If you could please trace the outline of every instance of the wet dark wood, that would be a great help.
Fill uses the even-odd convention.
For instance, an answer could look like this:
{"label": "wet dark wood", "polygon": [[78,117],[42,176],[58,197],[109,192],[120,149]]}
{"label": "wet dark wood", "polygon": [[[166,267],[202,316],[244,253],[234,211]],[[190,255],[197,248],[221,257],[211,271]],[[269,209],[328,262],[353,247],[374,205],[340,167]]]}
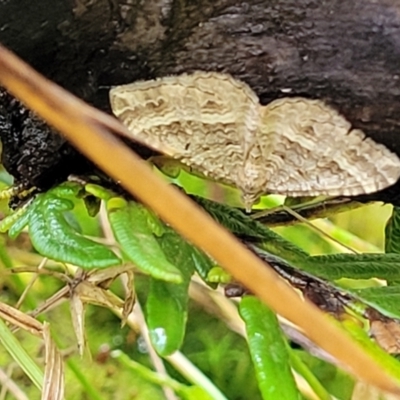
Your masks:
{"label": "wet dark wood", "polygon": [[224,71],[247,82],[256,92],[263,103],[284,96],[300,96],[322,99],[337,108],[355,127],[363,129],[365,133],[400,154],[400,0],[273,0],[80,0],[0,0],[0,40],[47,76],[104,110],[109,110],[107,96],[109,86],[136,80],[200,70]]}

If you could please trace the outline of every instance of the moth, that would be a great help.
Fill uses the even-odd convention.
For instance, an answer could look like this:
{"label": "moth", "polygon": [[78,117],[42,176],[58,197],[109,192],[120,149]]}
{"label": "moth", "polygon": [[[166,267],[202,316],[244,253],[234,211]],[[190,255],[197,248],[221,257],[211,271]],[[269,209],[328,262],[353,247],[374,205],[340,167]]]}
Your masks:
{"label": "moth", "polygon": [[335,110],[321,101],[297,97],[276,100],[264,106],[260,104],[257,96],[248,85],[225,73],[199,72],[118,86],[109,91],[112,111],[131,132],[132,138],[179,161],[204,176],[240,188],[245,207],[249,210],[262,194],[272,193],[293,196],[342,196],[365,194],[383,189],[395,183],[400,176],[400,159],[385,147],[366,137],[361,130],[351,128],[351,124]]}

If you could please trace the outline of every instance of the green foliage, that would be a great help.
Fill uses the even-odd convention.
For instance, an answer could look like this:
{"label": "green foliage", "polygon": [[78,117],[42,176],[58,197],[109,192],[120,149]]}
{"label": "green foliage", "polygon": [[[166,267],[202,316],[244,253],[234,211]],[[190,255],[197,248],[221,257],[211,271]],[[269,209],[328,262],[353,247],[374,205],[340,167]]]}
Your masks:
{"label": "green foliage", "polygon": [[385,234],[385,253],[395,253],[400,254],[400,207],[393,207],[392,215],[388,221],[386,225]]}
{"label": "green foliage", "polygon": [[384,286],[380,287],[372,287],[361,289],[350,289],[352,293],[353,293],[363,302],[378,310],[385,315],[394,318],[400,319],[400,286]]}
{"label": "green foliage", "polygon": [[217,221],[223,226],[237,236],[251,239],[261,243],[263,248],[272,253],[294,261],[308,256],[308,254],[290,242],[286,240],[264,225],[256,221],[239,210],[230,207],[223,204],[216,203],[199,197],[194,197],[197,202]]}
{"label": "green foliage", "polygon": [[173,265],[168,260],[161,248],[159,243],[153,234],[153,230],[149,221],[150,217],[149,211],[144,207],[134,202],[127,202],[120,198],[112,198],[107,203],[107,208],[109,220],[115,236],[125,255],[140,269],[157,279],[178,283],[182,281],[182,277],[180,271]]}
{"label": "green foliage", "polygon": [[400,278],[400,254],[335,254],[331,255],[317,256],[310,257],[297,263],[297,266],[309,272],[325,279],[334,280],[342,278],[363,279],[367,279],[375,277],[382,279],[395,279]]}
{"label": "green foliage", "polygon": [[171,354],[179,349],[183,341],[185,330],[187,317],[188,297],[188,289],[191,277],[195,270],[195,267],[192,256],[194,248],[173,231],[169,229],[158,239],[161,248],[168,260],[179,268],[183,278],[181,283],[172,283],[152,278],[146,304],[147,320],[150,336],[154,347],[159,354],[163,356]]}
{"label": "green foliage", "polygon": [[[384,279],[400,279],[400,255],[394,254],[337,254],[317,256],[311,256],[270,229],[254,220],[250,217],[237,210],[221,204],[216,203],[203,199],[195,198],[218,222],[240,237],[246,238],[256,242],[263,249],[286,260],[294,266],[317,276],[330,280],[334,280],[342,278],[365,279],[373,277]],[[398,234],[399,230],[395,230]]]}
{"label": "green foliage", "polygon": [[242,298],[240,305],[240,313],[246,324],[249,346],[255,367],[260,389],[264,400],[276,399],[289,400],[296,400],[300,399],[300,395],[296,387],[289,363],[289,355],[287,347],[282,335],[276,315],[259,300],[251,296]]}
{"label": "green foliage", "polygon": [[[299,350],[291,350],[296,352],[296,354],[309,369],[315,377],[331,395],[340,400],[351,400],[354,387],[354,381],[349,374],[329,363],[311,355],[305,351]],[[320,396],[321,398],[325,397]]]}
{"label": "green foliage", "polygon": [[11,354],[13,358],[24,371],[36,386],[37,388],[42,389],[43,374],[36,363],[29,355],[21,345],[4,322],[4,321],[0,319],[0,341],[7,351]]}
{"label": "green foliage", "polygon": [[[387,222],[385,232],[385,250],[387,254],[382,255],[382,262],[371,261],[369,264],[368,261],[369,255],[358,255],[356,263],[363,259],[366,261],[365,266],[358,264],[358,268],[363,266],[367,277],[375,276],[387,280],[389,286],[362,288],[364,289],[353,289],[352,292],[363,302],[375,308],[385,315],[394,318],[400,319],[400,286],[398,286],[400,266],[399,262],[400,252],[400,207],[393,207],[392,215]],[[370,273],[375,269],[376,275]]]}
{"label": "green foliage", "polygon": [[[181,351],[199,368],[208,376],[212,379],[214,383],[226,396],[230,400],[261,400],[261,396],[255,376],[255,371],[248,348],[246,340],[230,329],[226,325],[221,319],[210,314],[200,306],[191,301],[188,318],[187,331]],[[170,370],[171,375],[178,377],[174,371]]]}
{"label": "green foliage", "polygon": [[[68,213],[74,209],[74,202],[66,197],[69,196],[76,196],[79,190],[79,186],[72,184],[67,184],[42,194],[37,195],[27,209],[21,214],[17,220],[13,221],[9,228],[10,236],[14,238],[19,235],[24,228],[28,225],[32,244],[37,251],[44,256],[61,262],[74,264],[86,269],[99,268],[104,268],[120,264],[120,260],[113,251],[106,246],[89,239],[81,235],[71,224],[67,219]],[[2,222],[6,229],[8,220]]]}
{"label": "green foliage", "polygon": [[[105,201],[109,222],[124,259],[128,260],[146,275],[145,316],[153,346],[163,358],[182,348],[186,349],[194,334],[185,339],[185,332],[188,320],[189,284],[195,271],[208,284],[207,279],[218,267],[205,253],[188,243],[141,204],[118,197],[113,193],[93,184],[84,187],[69,183],[36,196],[30,204],[1,222],[0,230],[9,232],[10,237],[15,238],[28,226],[31,241],[37,252],[52,259],[87,269],[102,268],[121,264],[122,260],[107,246],[87,238],[83,233],[99,231],[95,217],[101,200]],[[213,380],[229,394],[229,399],[260,398],[253,377],[257,378],[263,399],[298,399],[299,395],[290,368],[294,366],[309,381],[321,398],[328,398],[326,390],[343,400],[350,398],[353,382],[347,375],[338,373],[337,368],[326,365],[307,369],[290,351],[274,314],[255,298],[247,297],[240,302],[240,313],[246,325],[250,353],[254,363],[255,373],[250,364],[250,355],[236,349],[230,336],[226,334],[199,352],[192,354],[194,360],[213,376]],[[236,209],[201,198],[193,198],[214,218],[243,241],[258,247],[289,267],[332,282],[332,288],[338,288],[336,280],[341,278],[362,279],[377,278],[386,279],[393,286],[361,289],[346,288],[341,290],[353,295],[355,305],[357,301],[375,308],[387,317],[400,318],[400,289],[396,284],[400,279],[400,211],[396,207],[386,229],[386,254],[335,254],[312,256],[269,228]],[[131,370],[152,384],[168,384],[184,399],[210,399],[210,394],[202,386],[186,384],[181,376],[174,380],[165,381],[146,367],[130,360],[134,356],[126,349],[118,359],[128,375]],[[349,325],[348,330],[382,366],[395,376],[400,376],[398,363],[387,356],[376,346],[372,346],[362,330]],[[87,392],[101,399],[102,393],[93,389],[74,363],[70,367]],[[207,335],[214,335],[207,323],[202,333],[195,333],[196,339],[206,341]],[[135,277],[137,293],[143,291],[141,278]],[[328,379],[320,372],[328,368],[335,376]],[[227,385],[227,368],[234,371],[232,381]],[[310,362],[310,356],[300,350],[300,357]],[[345,389],[339,391],[336,386],[343,380]],[[90,216],[81,216],[85,207]],[[197,324],[195,330],[202,331]]]}

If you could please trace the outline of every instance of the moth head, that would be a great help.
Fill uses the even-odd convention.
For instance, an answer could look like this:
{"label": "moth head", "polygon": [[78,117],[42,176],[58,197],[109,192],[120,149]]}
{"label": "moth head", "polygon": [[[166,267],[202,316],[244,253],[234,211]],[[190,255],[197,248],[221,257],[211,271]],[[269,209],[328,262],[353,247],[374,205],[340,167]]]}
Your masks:
{"label": "moth head", "polygon": [[245,193],[243,192],[241,197],[246,211],[248,213],[250,213],[252,210],[253,205],[258,203],[259,200],[261,195],[260,193],[256,194],[250,193]]}
{"label": "moth head", "polygon": [[267,179],[264,168],[260,165],[248,161],[245,163],[244,168],[239,171],[238,176],[238,186],[242,193],[242,198],[247,212],[251,211],[253,205],[257,203],[259,199],[265,192],[266,181]]}

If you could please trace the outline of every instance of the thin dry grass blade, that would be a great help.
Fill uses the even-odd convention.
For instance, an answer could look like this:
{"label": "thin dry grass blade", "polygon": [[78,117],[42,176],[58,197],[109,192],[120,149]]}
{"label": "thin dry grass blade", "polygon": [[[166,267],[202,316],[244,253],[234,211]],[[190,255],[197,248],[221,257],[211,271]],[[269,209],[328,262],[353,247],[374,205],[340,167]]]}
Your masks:
{"label": "thin dry grass blade", "polygon": [[0,400],[4,400],[7,396],[7,392],[16,400],[29,400],[27,396],[17,385],[11,378],[8,374],[1,369],[0,370],[0,385],[1,389],[0,396]]}
{"label": "thin dry grass blade", "polygon": [[42,304],[28,314],[32,316],[33,317],[35,317],[52,309],[53,309],[62,303],[67,299],[70,294],[70,288],[69,286],[65,286],[62,288],[57,292],[49,298],[45,300]]}
{"label": "thin dry grass blade", "polygon": [[61,356],[53,341],[51,339],[49,326],[47,323],[41,324],[40,322],[16,309],[0,302],[0,317],[17,326],[35,335],[43,338],[45,346],[45,370],[42,394],[42,400],[62,400],[64,397],[64,382],[63,361]]}
{"label": "thin dry grass blade", "polygon": [[400,388],[360,347],[346,336],[343,331],[333,324],[314,306],[307,302],[302,302],[294,291],[260,260],[245,248],[228,232],[222,228],[207,214],[176,189],[168,185],[152,171],[136,154],[131,151],[109,132],[110,129],[128,135],[124,128],[118,124],[116,120],[92,108],[44,78],[3,47],[0,47],[0,81],[6,88],[60,131],[87,156],[127,189],[155,211],[167,222],[193,243],[203,249],[236,278],[277,312],[303,329],[312,340],[339,360],[360,378],[387,391],[400,394]]}
{"label": "thin dry grass blade", "polygon": [[15,308],[3,303],[0,303],[0,318],[1,318],[15,326],[19,327],[31,333],[36,336],[41,336],[42,334],[43,325],[32,317],[22,312]]}
{"label": "thin dry grass blade", "polygon": [[72,322],[76,338],[77,338],[78,351],[81,356],[83,355],[85,346],[85,307],[78,293],[72,293],[70,300],[70,309]]}
{"label": "thin dry grass blade", "polygon": [[43,329],[43,337],[45,345],[45,371],[44,382],[41,400],[64,400],[64,369],[63,360],[61,355],[51,338],[49,325],[44,322]]}
{"label": "thin dry grass blade", "polygon": [[125,292],[125,298],[122,316],[122,327],[126,324],[128,316],[133,310],[134,305],[135,303],[134,280],[134,276],[133,271],[127,271],[125,275],[126,277],[123,282],[124,282]]}

